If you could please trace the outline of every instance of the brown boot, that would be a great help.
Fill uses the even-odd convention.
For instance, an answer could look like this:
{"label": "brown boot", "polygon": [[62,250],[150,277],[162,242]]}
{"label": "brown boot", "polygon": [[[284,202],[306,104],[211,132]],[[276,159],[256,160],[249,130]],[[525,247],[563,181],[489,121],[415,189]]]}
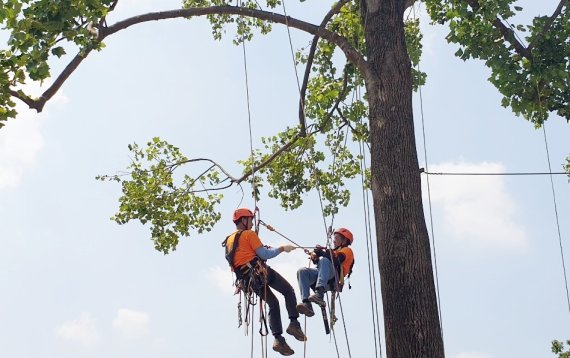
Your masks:
{"label": "brown boot", "polygon": [[293,336],[298,340],[303,342],[307,340],[306,336],[305,335],[302,330],[300,323],[296,320],[292,320],[286,330],[287,333]]}
{"label": "brown boot", "polygon": [[315,289],[315,293],[308,298],[309,301],[315,303],[320,306],[323,307],[327,304],[326,303],[324,299],[324,295],[325,291],[323,287],[318,287]]}
{"label": "brown boot", "polygon": [[301,303],[296,306],[297,311],[301,314],[303,314],[307,316],[307,317],[311,317],[315,314],[312,307],[311,303],[307,300],[306,302]]}
{"label": "brown boot", "polygon": [[273,345],[273,350],[279,353],[284,356],[289,356],[294,354],[294,352],[289,346],[286,342],[285,338],[281,336],[276,336]]}

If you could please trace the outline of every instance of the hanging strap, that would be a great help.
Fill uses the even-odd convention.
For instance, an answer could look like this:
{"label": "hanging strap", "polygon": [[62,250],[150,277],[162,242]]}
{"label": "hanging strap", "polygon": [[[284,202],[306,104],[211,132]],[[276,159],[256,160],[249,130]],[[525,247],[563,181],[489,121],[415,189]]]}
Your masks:
{"label": "hanging strap", "polygon": [[[229,264],[232,269],[236,269],[235,268],[233,264],[233,260],[238,247],[239,241],[239,239],[243,231],[239,230],[237,233],[230,235],[222,242],[221,246],[227,249],[224,251],[226,252],[225,257]],[[227,242],[232,235],[234,236],[234,237],[231,248],[228,250],[227,246]]]}

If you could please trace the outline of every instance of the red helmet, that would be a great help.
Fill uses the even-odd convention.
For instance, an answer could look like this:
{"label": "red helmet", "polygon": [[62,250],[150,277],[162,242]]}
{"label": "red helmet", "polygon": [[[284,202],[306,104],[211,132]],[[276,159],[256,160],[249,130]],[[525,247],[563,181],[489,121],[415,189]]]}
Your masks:
{"label": "red helmet", "polygon": [[353,242],[353,234],[348,229],[344,228],[339,228],[335,230],[334,233],[337,234],[337,233],[341,235],[348,240],[351,245]]}
{"label": "red helmet", "polygon": [[235,222],[239,220],[240,218],[245,217],[254,217],[254,215],[252,211],[246,208],[239,208],[235,210],[233,214],[233,222]]}

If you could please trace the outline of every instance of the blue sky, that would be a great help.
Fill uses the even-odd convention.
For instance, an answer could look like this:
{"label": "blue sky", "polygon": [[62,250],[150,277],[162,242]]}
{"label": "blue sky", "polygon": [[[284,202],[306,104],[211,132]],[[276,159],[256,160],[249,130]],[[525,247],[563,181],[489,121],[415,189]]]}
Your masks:
{"label": "blue sky", "polygon": [[[236,162],[249,156],[249,141],[242,52],[227,40],[215,42],[204,19],[174,20],[141,25],[108,38],[106,50],[89,56],[40,115],[21,108],[19,117],[0,131],[0,288],[0,357],[17,358],[166,357],[250,355],[252,337],[237,328],[237,298],[232,295],[231,279],[219,243],[232,231],[231,212],[237,205],[252,206],[254,202],[237,188],[228,189],[221,205],[222,219],[212,232],[183,239],[177,251],[165,256],[153,249],[147,228],[135,222],[120,227],[108,219],[116,210],[120,187],[95,181],[95,175],[119,172],[129,164],[128,144],[158,136],[181,148],[188,157],[209,157],[237,175],[240,169]],[[568,338],[569,317],[550,180],[548,176],[429,177],[446,356],[454,358],[550,357],[550,340]],[[500,106],[500,96],[487,80],[488,72],[479,61],[464,62],[452,56],[456,49],[446,43],[444,26],[430,27],[424,22],[424,52],[421,65],[429,78],[421,93],[430,172],[548,172],[544,133]],[[274,32],[247,45],[254,145],[260,146],[259,138],[296,124],[298,94],[286,30],[276,26]],[[350,289],[341,295],[351,352],[353,357],[368,357],[374,354],[363,210],[359,180],[346,184],[353,188],[353,201],[335,217],[335,226],[348,226],[355,234],[356,265]],[[290,238],[308,247],[326,240],[316,192],[306,196],[306,206],[294,212],[284,212],[275,201],[264,197],[260,204],[262,219]],[[558,171],[569,152],[570,125],[554,115],[545,126],[553,171]],[[555,176],[554,181],[564,254],[568,257],[570,190],[567,176]],[[336,354],[335,345],[324,334],[319,316],[307,320],[307,356],[322,357]],[[178,7],[178,1],[122,0],[110,22],[138,13]],[[297,251],[274,258],[270,263],[296,286],[295,270],[307,263],[304,253]],[[287,3],[289,15],[317,22],[326,9],[320,3],[310,2],[301,6]],[[550,14],[558,3],[552,0],[540,2],[519,1],[531,13]],[[415,95],[415,119],[420,165],[424,167],[420,101]],[[277,235],[262,229],[260,235],[265,243],[276,246],[286,242]],[[306,46],[311,38],[293,29],[293,43],[296,48]],[[339,322],[337,336],[341,356],[347,356],[343,328]],[[303,354],[303,345],[289,338],[297,357]],[[253,348],[259,357],[260,338],[255,334]]]}

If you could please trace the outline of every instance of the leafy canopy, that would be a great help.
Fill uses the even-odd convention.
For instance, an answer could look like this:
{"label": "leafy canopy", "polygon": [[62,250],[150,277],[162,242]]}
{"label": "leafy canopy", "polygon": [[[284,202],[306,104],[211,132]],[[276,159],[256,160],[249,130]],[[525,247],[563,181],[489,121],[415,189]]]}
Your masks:
{"label": "leafy canopy", "polygon": [[547,119],[550,112],[554,112],[570,121],[570,14],[567,5],[563,6],[559,15],[553,18],[548,16],[536,16],[530,25],[509,23],[510,19],[524,9],[514,4],[516,0],[425,0],[428,11],[434,22],[449,24],[448,42],[459,45],[456,56],[464,60],[472,58],[483,60],[491,71],[490,81],[503,94],[502,106],[511,107],[514,112],[539,126]]}
{"label": "leafy canopy", "polygon": [[[325,215],[334,215],[340,206],[348,205],[350,194],[344,183],[361,174],[369,177],[369,171],[360,164],[364,151],[360,143],[368,144],[368,99],[363,91],[369,78],[343,56],[336,42],[316,37],[295,55],[298,66],[306,65],[308,75],[302,85],[302,112],[297,125],[284,123],[281,132],[262,140],[264,148],[256,151],[252,157],[242,161],[245,175],[236,179],[212,162],[210,167],[196,176],[174,176],[174,170],[183,165],[197,162],[184,157],[177,148],[155,137],[144,149],[135,144],[129,146],[134,158],[125,175],[99,176],[100,180],[116,180],[123,188],[119,210],[113,219],[121,225],[133,219],[150,225],[151,236],[157,250],[165,253],[175,249],[181,236],[188,236],[191,230],[210,230],[220,217],[215,208],[223,196],[213,193],[222,183],[239,184],[245,180],[253,181],[254,195],[261,195],[267,184],[267,195],[280,200],[284,209],[294,209],[301,206],[306,193],[317,191],[323,196]],[[424,0],[432,21],[449,25],[448,41],[458,45],[457,56],[465,60],[472,58],[483,60],[491,70],[490,80],[503,95],[502,104],[536,124],[541,125],[551,111],[570,119],[569,101],[570,59],[570,21],[567,6],[563,2],[552,16],[538,16],[528,25],[512,25],[508,22],[521,10],[512,0]],[[105,17],[115,6],[118,0],[2,0],[0,7],[0,22],[10,35],[6,48],[0,51],[0,128],[7,119],[16,116],[14,96],[39,111],[58,87],[51,87],[38,99],[31,98],[18,88],[28,79],[42,81],[51,76],[49,61],[66,58],[71,49],[78,53],[55,81],[59,86],[90,52],[104,48],[103,38],[131,25],[110,30]],[[347,41],[347,45],[365,62],[367,54],[360,1],[340,0],[325,17],[321,26]],[[271,22],[251,16],[237,16],[228,11],[207,14],[214,39],[220,40],[229,32],[237,45],[272,31]],[[419,21],[408,15],[403,21],[415,90],[426,81],[426,75],[418,70],[422,48]],[[257,9],[280,13],[281,0],[238,0],[236,5],[253,11]],[[234,8],[225,0],[184,0],[184,9],[215,7],[226,10]],[[159,19],[158,15],[144,17],[147,21]],[[256,168],[256,176],[248,175]]]}
{"label": "leafy canopy", "polygon": [[88,49],[101,49],[103,45],[89,28],[103,19],[114,6],[117,0],[3,0],[0,7],[0,23],[2,27],[10,32],[6,47],[0,51],[0,66],[2,70],[0,74],[0,129],[6,120],[16,116],[15,104],[12,98],[13,92],[28,79],[36,81],[43,81],[51,76],[49,59],[55,57],[59,58],[65,55],[69,47],[77,47],[81,55]]}
{"label": "leafy canopy", "polygon": [[[564,351],[564,343],[560,341],[556,340],[555,339],[552,343],[551,349],[553,353],[558,354],[558,358],[570,358],[570,350],[566,351]],[[567,340],[566,343],[569,347],[570,345],[570,340]]]}
{"label": "leafy canopy", "polygon": [[119,224],[124,224],[132,220],[137,220],[144,224],[150,224],[151,237],[157,250],[166,253],[177,248],[180,236],[189,236],[191,228],[199,233],[211,230],[212,226],[220,219],[220,215],[214,208],[222,198],[221,194],[212,193],[206,190],[220,184],[219,173],[210,167],[195,177],[185,175],[177,181],[173,171],[189,160],[180,153],[179,149],[157,138],[153,138],[144,149],[135,144],[129,145],[129,149],[133,156],[133,160],[128,169],[128,173],[106,176],[97,176],[98,180],[119,182],[122,187],[122,195],[119,200],[119,210],[112,219]]}

